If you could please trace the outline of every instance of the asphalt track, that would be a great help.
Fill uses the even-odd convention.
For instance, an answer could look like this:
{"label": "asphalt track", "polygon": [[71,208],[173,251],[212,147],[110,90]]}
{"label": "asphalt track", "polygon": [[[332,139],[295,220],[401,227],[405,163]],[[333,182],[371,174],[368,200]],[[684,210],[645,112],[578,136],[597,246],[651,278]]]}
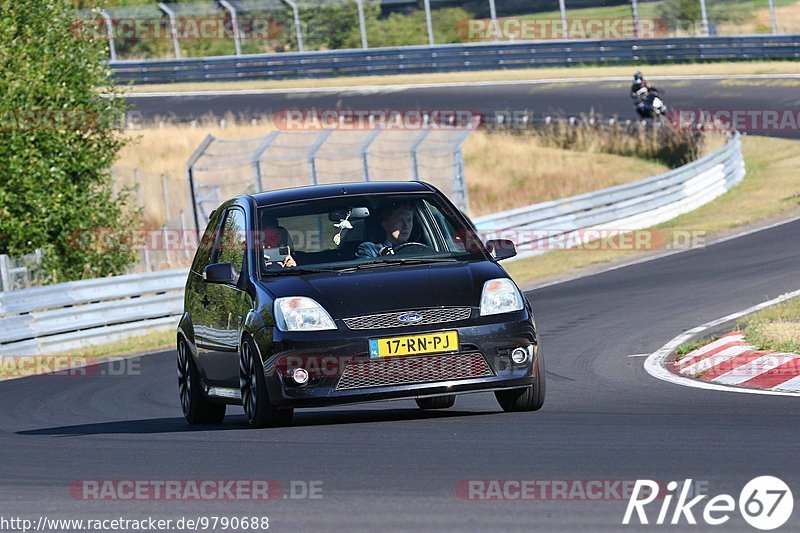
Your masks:
{"label": "asphalt track", "polygon": [[[444,87],[374,87],[355,90],[268,92],[253,94],[135,96],[128,99],[144,120],[160,117],[181,121],[187,121],[209,115],[223,116],[228,113],[248,118],[259,117],[288,109],[417,110],[465,110],[487,114],[518,111],[529,112],[537,116],[552,114],[579,115],[593,110],[603,116],[635,119],[636,115],[628,94],[630,86],[629,81],[606,81],[584,80],[558,83],[468,84]],[[665,99],[673,109],[727,111],[796,110],[800,107],[800,80],[775,78],[700,79],[657,79],[653,82],[663,93]],[[748,131],[757,134],[800,139],[800,128]]]}
{"label": "asphalt track", "polygon": [[[652,352],[679,332],[800,287],[800,225],[799,221],[706,247],[538,289],[528,293],[535,310],[548,366],[548,396],[544,409],[536,413],[502,414],[490,394],[463,395],[449,411],[432,414],[420,412],[411,401],[298,411],[293,428],[249,430],[236,407],[221,426],[189,428],[180,416],[173,352],[142,357],[138,376],[37,377],[0,383],[0,448],[2,455],[0,494],[3,516],[75,518],[228,515],[268,515],[273,531],[454,530],[494,531],[619,530],[626,501],[473,501],[458,499],[453,488],[463,479],[589,480],[702,480],[712,494],[737,494],[748,480],[759,475],[777,475],[800,495],[797,431],[798,404],[795,398],[757,396],[686,388],[654,379],[643,370],[642,360],[628,355]],[[84,479],[273,479],[287,486],[291,480],[322,480],[323,499],[258,502],[85,501],[69,496],[70,483]],[[724,530],[748,528],[736,512]],[[789,529],[798,527],[797,505]]]}

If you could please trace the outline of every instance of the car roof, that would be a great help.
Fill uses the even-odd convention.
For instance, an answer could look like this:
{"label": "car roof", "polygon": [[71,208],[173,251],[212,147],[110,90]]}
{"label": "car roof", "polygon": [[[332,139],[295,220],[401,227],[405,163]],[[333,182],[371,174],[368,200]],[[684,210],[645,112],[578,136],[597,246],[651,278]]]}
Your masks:
{"label": "car roof", "polygon": [[409,193],[420,192],[432,192],[436,190],[427,183],[416,181],[396,182],[359,182],[304,186],[257,193],[251,195],[258,207],[289,202],[363,194]]}

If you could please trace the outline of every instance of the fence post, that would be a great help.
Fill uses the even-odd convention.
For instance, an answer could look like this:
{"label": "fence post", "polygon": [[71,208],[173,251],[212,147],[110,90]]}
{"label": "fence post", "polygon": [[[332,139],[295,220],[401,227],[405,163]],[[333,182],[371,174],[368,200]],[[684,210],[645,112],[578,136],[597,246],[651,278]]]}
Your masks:
{"label": "fence post", "polygon": [[308,154],[308,162],[310,167],[312,184],[314,185],[318,184],[316,164],[316,154],[320,148],[331,134],[333,130],[327,129],[321,133],[314,143],[309,149]]}
{"label": "fence post", "polygon": [[[179,215],[181,235],[181,247],[183,250],[185,259],[188,261],[192,258],[187,247],[187,239],[186,241],[187,231],[185,221],[185,215],[183,210],[180,210]],[[196,231],[195,235],[196,235],[198,239],[198,243],[200,236]]]}
{"label": "fence post", "polygon": [[286,4],[290,6],[293,11],[293,15],[295,27],[296,38],[298,46],[298,51],[303,52],[304,48],[301,27],[301,23],[299,15],[299,9],[296,3],[292,0],[283,0]]}
{"label": "fence post", "polygon": [[424,0],[424,5],[428,38],[430,46],[434,46],[435,42],[434,37],[432,25],[431,14],[430,0]]}
{"label": "fence post", "polygon": [[430,130],[426,129],[421,132],[414,140],[410,148],[410,154],[412,165],[413,181],[418,181],[420,180],[417,156],[417,151],[422,142],[423,142],[430,132]]}
{"label": "fence post", "polygon": [[261,165],[260,160],[264,153],[279,134],[279,131],[273,131],[268,134],[256,149],[252,156],[251,160],[253,167],[256,183],[256,192],[260,192],[264,191]]}
{"label": "fence post", "polygon": [[357,4],[358,13],[361,38],[362,48],[367,49],[368,45],[366,31],[365,20],[363,6],[363,0],[356,0]]}
{"label": "fence post", "polygon": [[240,32],[239,31],[237,14],[236,10],[228,1],[224,0],[220,0],[220,4],[230,13],[231,17],[232,28],[235,50],[236,56],[240,56],[241,54]]}
{"label": "fence post", "polygon": [[632,0],[631,6],[633,23],[634,35],[637,39],[640,37],[640,32],[638,10],[638,0]]}
{"label": "fence post", "polygon": [[163,199],[165,210],[165,222],[168,223],[171,218],[171,213],[169,197],[167,178],[166,174],[161,174],[161,183],[162,189]]}
{"label": "fence post", "polygon": [[567,30],[567,18],[566,11],[565,0],[559,0],[559,6],[562,25],[562,34],[564,39],[568,39]]}
{"label": "fence post", "polygon": [[464,172],[465,167],[462,148],[464,143],[471,134],[473,130],[471,129],[464,132],[456,141],[454,156],[455,164],[453,190],[454,202],[462,212],[469,214],[468,190]]}
{"label": "fence post", "polygon": [[115,39],[113,29],[113,23],[111,18],[106,11],[101,9],[99,12],[105,21],[109,41],[110,53],[110,59],[113,61],[117,59],[116,49],[115,44]]}
{"label": "fence post", "polygon": [[189,187],[190,197],[192,203],[193,215],[195,226],[195,230],[199,233],[201,229],[199,223],[199,218],[197,200],[196,189],[194,181],[194,175],[193,168],[198,159],[199,159],[208,147],[215,139],[214,135],[208,134],[187,161],[185,168],[185,170]]}
{"label": "fence post", "polygon": [[769,0],[769,6],[771,22],[772,30],[772,34],[775,35],[777,34],[777,22],[775,10],[774,0]]}
{"label": "fence post", "polygon": [[9,259],[8,255],[0,254],[0,288],[3,291],[8,291],[12,290],[11,284],[9,263]]}
{"label": "fence post", "polygon": [[490,14],[492,28],[492,32],[494,36],[494,42],[498,42],[500,35],[500,31],[497,19],[496,8],[495,0],[489,0]]}
{"label": "fence post", "polygon": [[[138,203],[140,208],[144,206],[141,182],[139,169],[134,169],[134,178],[136,183]],[[150,255],[150,249],[146,241],[144,245],[143,252],[146,272],[151,272]]]}
{"label": "fence post", "polygon": [[365,140],[360,144],[359,151],[361,157],[362,173],[362,177],[364,181],[370,181],[368,162],[368,152],[370,146],[381,132],[381,130],[376,129],[371,131]]}
{"label": "fence post", "polygon": [[175,15],[173,11],[167,6],[162,2],[158,3],[159,8],[167,14],[169,18],[170,22],[170,28],[172,36],[174,50],[176,59],[181,57],[180,48],[177,31],[177,25],[175,19]]}
{"label": "fence post", "polygon": [[701,14],[701,22],[704,36],[709,37],[709,28],[707,15],[706,4],[705,0],[700,0]]}

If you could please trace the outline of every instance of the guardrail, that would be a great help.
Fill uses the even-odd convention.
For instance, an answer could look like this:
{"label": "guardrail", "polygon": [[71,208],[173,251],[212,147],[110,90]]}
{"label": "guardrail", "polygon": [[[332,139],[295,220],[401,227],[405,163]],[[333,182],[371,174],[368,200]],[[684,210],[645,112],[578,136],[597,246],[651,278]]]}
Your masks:
{"label": "guardrail", "polygon": [[617,64],[712,61],[800,59],[800,35],[754,36],[732,37],[698,37],[655,39],[584,40],[533,41],[425,46],[284,53],[183,59],[110,61],[115,80],[121,83],[164,83],[206,81],[229,81],[255,79],[319,78],[347,75],[376,75],[565,66],[580,64]]}
{"label": "guardrail", "polygon": [[183,289],[186,282],[187,270],[180,269],[71,282],[4,293],[0,293],[0,356],[49,354],[83,348],[90,345],[113,342],[122,338],[151,331],[175,328],[183,309]]}
{"label": "guardrail", "polygon": [[542,254],[553,248],[552,243],[585,243],[586,230],[617,230],[624,232],[647,228],[671,219],[707,203],[728,191],[745,177],[745,168],[739,133],[735,133],[722,148],[693,162],[663,174],[602,190],[538,204],[481,217],[474,220],[479,231],[494,238],[509,234],[521,250],[516,259]]}
{"label": "guardrail", "polygon": [[[0,356],[46,354],[76,349],[90,345],[113,342],[121,338],[150,331],[174,328],[183,309],[183,293],[187,272],[182,269],[73,282],[0,294]],[[694,162],[664,174],[598,191],[485,216],[474,221],[480,232],[526,234],[525,230],[544,230],[542,240],[517,239],[516,245],[522,250],[518,258],[548,252],[546,239],[569,235],[588,229],[611,229],[634,230],[652,226],[703,205],[729,190],[744,178],[745,170],[739,135],[735,134],[724,147]]]}

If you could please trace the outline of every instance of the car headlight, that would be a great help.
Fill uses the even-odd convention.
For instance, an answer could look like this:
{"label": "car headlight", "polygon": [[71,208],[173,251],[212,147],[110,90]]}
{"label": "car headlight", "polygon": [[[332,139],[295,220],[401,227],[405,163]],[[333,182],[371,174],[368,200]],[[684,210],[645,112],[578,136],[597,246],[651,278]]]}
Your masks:
{"label": "car headlight", "polygon": [[275,300],[274,306],[276,325],[281,331],[300,331],[333,330],[337,329],[333,320],[324,308],[313,299],[306,297],[282,297]]}
{"label": "car headlight", "polygon": [[523,309],[524,305],[522,296],[516,286],[510,279],[504,278],[497,278],[485,282],[483,288],[480,307],[480,316],[492,315],[516,311]]}

